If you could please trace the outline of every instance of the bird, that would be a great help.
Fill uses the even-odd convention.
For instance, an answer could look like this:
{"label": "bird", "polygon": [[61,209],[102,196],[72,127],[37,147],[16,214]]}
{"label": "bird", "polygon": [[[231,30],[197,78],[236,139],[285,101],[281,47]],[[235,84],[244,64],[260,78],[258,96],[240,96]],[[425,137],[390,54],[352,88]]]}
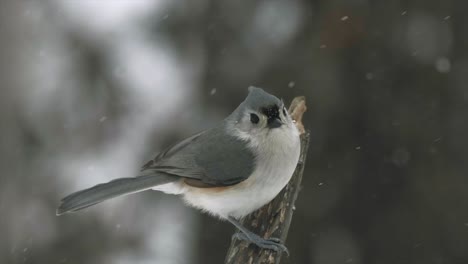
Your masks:
{"label": "bird", "polygon": [[284,188],[291,178],[299,160],[300,150],[300,134],[286,108],[282,100],[258,87],[250,86],[245,100],[228,116],[217,125],[187,138],[169,147],[142,166],[140,172],[134,177],[120,178],[73,193],[63,198],[56,211],[58,215],[77,211],[116,197],[149,190],[154,190],[181,196],[187,204],[222,220],[226,220],[233,224],[240,232],[236,232],[235,237],[254,244],[260,248],[289,253],[286,247],[279,238],[263,238],[243,226],[240,220],[269,202]]}

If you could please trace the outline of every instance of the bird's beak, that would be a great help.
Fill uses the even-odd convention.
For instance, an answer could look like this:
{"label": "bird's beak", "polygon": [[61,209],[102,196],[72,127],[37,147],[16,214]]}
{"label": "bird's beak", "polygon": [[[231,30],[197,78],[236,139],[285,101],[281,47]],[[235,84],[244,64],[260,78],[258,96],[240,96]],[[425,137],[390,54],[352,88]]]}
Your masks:
{"label": "bird's beak", "polygon": [[271,119],[270,119],[268,123],[268,126],[271,128],[277,128],[281,127],[281,126],[283,123],[279,117]]}

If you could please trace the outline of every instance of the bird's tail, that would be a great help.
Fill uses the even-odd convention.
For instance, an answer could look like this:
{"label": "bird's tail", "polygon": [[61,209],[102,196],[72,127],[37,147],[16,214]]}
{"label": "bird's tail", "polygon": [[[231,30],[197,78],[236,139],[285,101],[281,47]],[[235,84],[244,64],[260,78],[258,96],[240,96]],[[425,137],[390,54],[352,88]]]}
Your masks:
{"label": "bird's tail", "polygon": [[115,197],[129,194],[139,192],[150,189],[156,186],[176,181],[180,179],[179,177],[157,173],[159,174],[146,175],[130,178],[121,178],[113,180],[107,183],[100,184],[90,188],[70,194],[61,200],[61,203],[56,212],[59,215],[69,212],[77,211]]}

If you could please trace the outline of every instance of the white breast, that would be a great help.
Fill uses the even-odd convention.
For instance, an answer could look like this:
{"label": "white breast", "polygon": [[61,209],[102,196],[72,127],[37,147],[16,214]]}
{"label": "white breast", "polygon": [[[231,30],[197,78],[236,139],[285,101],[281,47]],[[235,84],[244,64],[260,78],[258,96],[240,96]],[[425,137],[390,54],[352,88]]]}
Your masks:
{"label": "white breast", "polygon": [[184,200],[189,204],[219,217],[224,218],[230,217],[240,218],[245,216],[272,200],[285,186],[289,181],[294,171],[298,161],[300,152],[300,143],[299,134],[295,126],[291,124],[291,126],[284,126],[280,128],[271,130],[267,138],[269,142],[252,142],[258,153],[263,153],[258,155],[256,162],[257,166],[252,175],[246,180],[236,185],[225,188],[204,189],[189,187],[184,187]]}

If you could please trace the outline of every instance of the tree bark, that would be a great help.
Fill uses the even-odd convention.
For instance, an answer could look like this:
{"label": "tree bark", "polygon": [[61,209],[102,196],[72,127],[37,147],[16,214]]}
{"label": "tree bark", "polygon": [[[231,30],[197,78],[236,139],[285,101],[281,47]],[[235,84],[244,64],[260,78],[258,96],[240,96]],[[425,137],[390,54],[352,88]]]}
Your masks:
{"label": "tree bark", "polygon": [[[290,181],[284,189],[278,194],[276,198],[269,203],[245,218],[242,222],[245,227],[264,238],[268,238],[273,237],[280,238],[283,243],[286,241],[287,235],[292,219],[293,212],[295,209],[294,205],[301,187],[301,183],[309,142],[309,131],[305,132],[302,123],[302,115],[305,111],[305,97],[296,97],[293,101],[289,110],[297,126],[301,133],[301,154],[296,168]],[[269,250],[261,249],[254,245],[237,239],[233,236],[230,247],[227,253],[225,261],[226,264],[239,264],[268,263],[266,264],[280,263],[282,253]]]}

